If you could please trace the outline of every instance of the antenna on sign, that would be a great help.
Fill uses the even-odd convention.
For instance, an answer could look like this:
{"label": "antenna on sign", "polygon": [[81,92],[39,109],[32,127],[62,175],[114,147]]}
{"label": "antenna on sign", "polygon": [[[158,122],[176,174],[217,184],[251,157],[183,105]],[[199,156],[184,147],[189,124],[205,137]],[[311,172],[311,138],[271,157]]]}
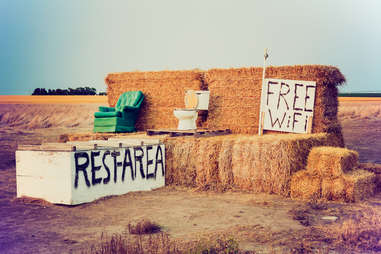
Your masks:
{"label": "antenna on sign", "polygon": [[[258,135],[262,135],[263,134],[264,116],[264,112],[262,110],[262,104],[260,105],[260,109],[259,122]],[[269,56],[268,54],[268,50],[269,49],[265,48],[264,53],[264,62],[263,66],[262,83],[262,88],[263,90],[264,85],[266,66],[266,61]],[[263,96],[263,92],[262,90],[261,96]]]}
{"label": "antenna on sign", "polygon": [[269,57],[268,53],[268,49],[266,48],[264,52],[264,58],[263,71],[262,82],[264,82],[265,76],[266,62],[267,58]]}

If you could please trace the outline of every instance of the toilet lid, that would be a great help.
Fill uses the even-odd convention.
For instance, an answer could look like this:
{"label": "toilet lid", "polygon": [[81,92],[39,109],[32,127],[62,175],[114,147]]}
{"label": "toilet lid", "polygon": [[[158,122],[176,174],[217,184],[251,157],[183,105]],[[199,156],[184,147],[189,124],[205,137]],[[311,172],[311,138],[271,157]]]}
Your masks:
{"label": "toilet lid", "polygon": [[185,107],[188,109],[193,109],[197,108],[198,104],[198,96],[196,94],[193,90],[190,90],[186,92],[185,97]]}

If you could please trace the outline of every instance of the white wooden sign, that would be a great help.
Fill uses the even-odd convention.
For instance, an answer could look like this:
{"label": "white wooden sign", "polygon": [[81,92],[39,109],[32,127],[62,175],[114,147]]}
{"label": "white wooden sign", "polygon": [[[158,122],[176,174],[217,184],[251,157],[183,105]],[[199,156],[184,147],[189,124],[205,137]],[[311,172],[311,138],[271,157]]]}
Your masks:
{"label": "white wooden sign", "polygon": [[74,205],[92,201],[104,196],[119,195],[132,191],[138,191],[151,190],[165,185],[165,148],[163,144],[154,145],[150,144],[127,147],[101,147],[97,149],[93,149],[69,151],[20,150],[16,151],[16,163],[17,197],[25,196],[44,199],[50,202],[70,205]]}
{"label": "white wooden sign", "polygon": [[283,80],[277,79],[265,79],[262,86],[261,105],[260,126],[262,126],[263,130],[271,130],[298,133],[307,133],[312,123],[312,119],[314,111],[314,106],[316,87],[316,82],[312,81]]}

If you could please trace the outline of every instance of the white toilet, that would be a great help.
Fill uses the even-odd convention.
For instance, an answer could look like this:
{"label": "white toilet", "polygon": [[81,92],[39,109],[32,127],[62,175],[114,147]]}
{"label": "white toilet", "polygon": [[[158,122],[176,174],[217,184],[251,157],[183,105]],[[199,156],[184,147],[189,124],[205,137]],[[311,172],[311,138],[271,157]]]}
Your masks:
{"label": "white toilet", "polygon": [[181,109],[175,109],[174,112],[175,117],[179,120],[178,130],[193,130],[197,129],[196,122],[198,115],[198,110],[208,110],[209,98],[210,91],[201,91],[187,90],[185,96],[185,107],[187,108]]}

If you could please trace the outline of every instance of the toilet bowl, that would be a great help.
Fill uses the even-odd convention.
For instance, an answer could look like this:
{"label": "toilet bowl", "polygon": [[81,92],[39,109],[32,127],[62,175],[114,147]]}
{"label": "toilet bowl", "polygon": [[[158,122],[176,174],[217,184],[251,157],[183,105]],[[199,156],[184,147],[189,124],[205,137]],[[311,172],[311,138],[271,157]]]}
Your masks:
{"label": "toilet bowl", "polygon": [[197,118],[198,114],[197,110],[193,109],[175,109],[174,112],[175,117],[179,120],[178,125],[178,130],[193,130],[197,128],[196,123]]}
{"label": "toilet bowl", "polygon": [[209,102],[209,91],[198,91],[188,90],[185,95],[185,108],[179,109],[174,109],[174,115],[179,121],[178,126],[178,130],[193,130],[197,129],[196,122],[199,110],[207,110]]}

